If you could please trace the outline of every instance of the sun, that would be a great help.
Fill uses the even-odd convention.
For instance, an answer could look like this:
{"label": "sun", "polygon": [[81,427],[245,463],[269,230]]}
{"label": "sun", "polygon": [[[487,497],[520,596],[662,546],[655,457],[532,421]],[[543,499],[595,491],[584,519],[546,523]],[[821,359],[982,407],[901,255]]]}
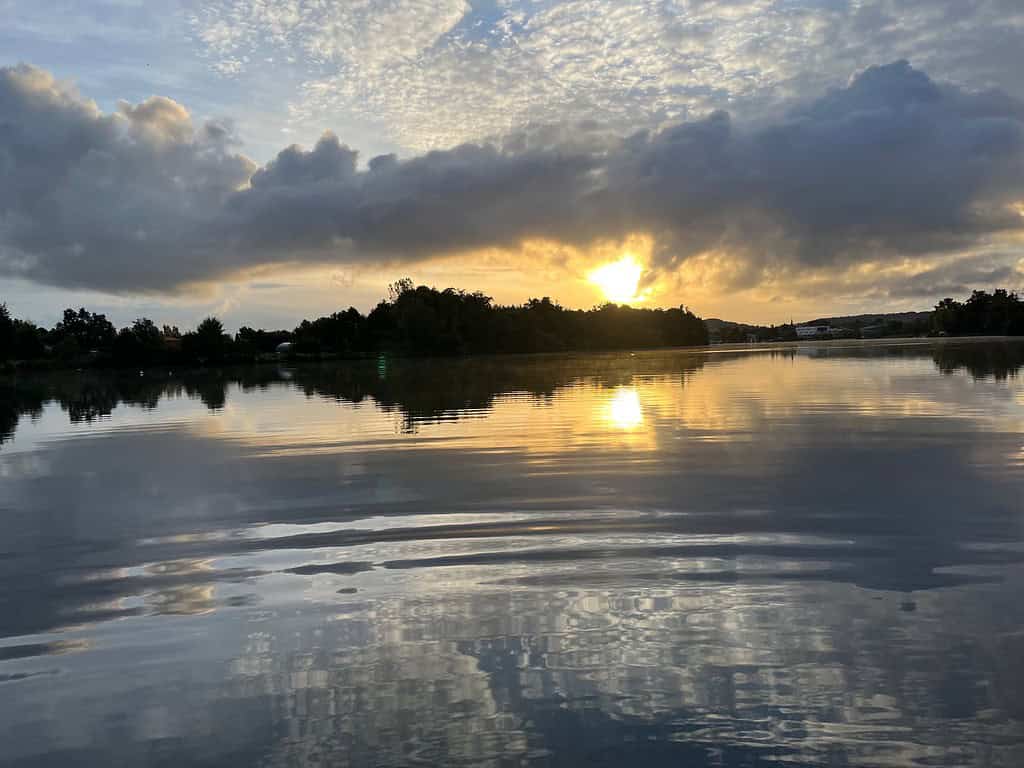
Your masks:
{"label": "sun", "polygon": [[643,271],[643,267],[631,254],[626,254],[616,261],[601,266],[590,272],[587,276],[589,281],[601,289],[607,300],[619,304],[628,304],[642,301],[645,297],[636,293]]}

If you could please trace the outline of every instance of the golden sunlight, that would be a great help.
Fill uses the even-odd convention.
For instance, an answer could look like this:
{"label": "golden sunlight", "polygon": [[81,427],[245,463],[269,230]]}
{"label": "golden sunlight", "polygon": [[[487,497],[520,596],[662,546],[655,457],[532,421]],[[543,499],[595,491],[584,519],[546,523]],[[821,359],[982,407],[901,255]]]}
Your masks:
{"label": "golden sunlight", "polygon": [[619,388],[608,401],[606,415],[607,422],[613,427],[624,430],[631,430],[643,426],[643,415],[639,395],[636,389],[630,388]]}
{"label": "golden sunlight", "polygon": [[638,285],[643,272],[643,266],[630,254],[626,254],[616,261],[604,265],[595,269],[588,274],[588,280],[598,287],[609,301],[621,304],[627,304],[642,301],[645,297],[637,294]]}

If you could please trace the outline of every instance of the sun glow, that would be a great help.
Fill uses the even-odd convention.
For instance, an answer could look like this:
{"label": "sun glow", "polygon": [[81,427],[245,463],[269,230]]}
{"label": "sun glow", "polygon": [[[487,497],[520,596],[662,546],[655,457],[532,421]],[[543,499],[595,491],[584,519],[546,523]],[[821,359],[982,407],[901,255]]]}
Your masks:
{"label": "sun glow", "polygon": [[635,388],[621,388],[616,390],[606,405],[606,420],[609,425],[620,430],[634,430],[643,426],[643,414],[639,394]]}
{"label": "sun glow", "polygon": [[609,301],[621,304],[627,304],[643,301],[645,297],[637,293],[640,280],[643,273],[643,267],[631,254],[626,254],[616,261],[601,266],[588,273],[588,280],[599,288]]}

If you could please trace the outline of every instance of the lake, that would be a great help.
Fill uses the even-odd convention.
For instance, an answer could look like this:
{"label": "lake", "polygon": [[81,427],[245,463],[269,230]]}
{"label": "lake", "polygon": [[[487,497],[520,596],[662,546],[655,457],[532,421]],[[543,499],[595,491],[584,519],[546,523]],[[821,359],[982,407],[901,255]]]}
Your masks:
{"label": "lake", "polygon": [[942,340],[418,361],[392,360],[172,374],[67,373],[0,381],[0,764],[23,766],[846,766],[1024,766],[1024,342]]}

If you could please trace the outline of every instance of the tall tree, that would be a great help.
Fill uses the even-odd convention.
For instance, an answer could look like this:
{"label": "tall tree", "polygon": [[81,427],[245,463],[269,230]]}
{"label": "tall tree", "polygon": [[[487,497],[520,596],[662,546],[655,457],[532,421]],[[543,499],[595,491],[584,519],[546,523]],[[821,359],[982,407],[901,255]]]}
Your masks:
{"label": "tall tree", "polygon": [[5,303],[0,303],[0,361],[12,359],[14,357],[15,335],[15,324]]}

